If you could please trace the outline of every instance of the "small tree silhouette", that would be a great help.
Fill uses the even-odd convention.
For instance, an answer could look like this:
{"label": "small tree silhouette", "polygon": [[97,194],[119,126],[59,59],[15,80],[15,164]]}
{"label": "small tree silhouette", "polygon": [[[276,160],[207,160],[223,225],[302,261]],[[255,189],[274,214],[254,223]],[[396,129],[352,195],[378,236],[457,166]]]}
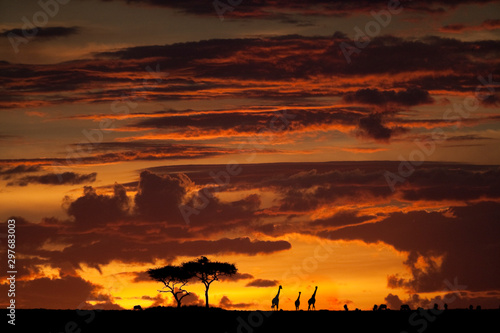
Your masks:
{"label": "small tree silhouette", "polygon": [[147,272],[152,279],[161,282],[165,285],[164,288],[168,288],[168,290],[157,290],[160,292],[170,292],[173,296],[177,303],[177,307],[180,308],[182,299],[191,293],[183,289],[183,288],[193,276],[188,273],[183,267],[177,266],[168,265],[160,268],[150,269]]}
{"label": "small tree silhouette", "polygon": [[194,261],[186,262],[182,264],[182,268],[189,274],[197,278],[204,284],[205,288],[205,292],[206,308],[209,308],[209,298],[208,294],[211,283],[215,281],[218,281],[220,276],[230,276],[236,274],[237,270],[236,266],[233,264],[215,261],[211,261],[203,256],[198,259]]}

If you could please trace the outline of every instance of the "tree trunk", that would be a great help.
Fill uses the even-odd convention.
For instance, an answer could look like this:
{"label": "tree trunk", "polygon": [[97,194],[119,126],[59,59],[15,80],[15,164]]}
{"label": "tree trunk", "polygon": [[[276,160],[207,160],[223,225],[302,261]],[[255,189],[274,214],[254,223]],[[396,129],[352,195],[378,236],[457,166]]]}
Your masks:
{"label": "tree trunk", "polygon": [[177,308],[180,308],[181,306],[181,302],[177,295],[178,294],[173,293],[173,295],[177,303]]}
{"label": "tree trunk", "polygon": [[205,291],[206,307],[207,308],[209,308],[209,301],[208,290],[208,286]]}

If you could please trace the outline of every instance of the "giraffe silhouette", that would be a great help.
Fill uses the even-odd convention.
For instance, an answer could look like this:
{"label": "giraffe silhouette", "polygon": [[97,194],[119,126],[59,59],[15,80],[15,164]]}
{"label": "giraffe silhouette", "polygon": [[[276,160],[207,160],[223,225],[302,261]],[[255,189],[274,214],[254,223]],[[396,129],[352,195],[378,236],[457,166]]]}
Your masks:
{"label": "giraffe silhouette", "polygon": [[300,302],[300,297],[301,293],[300,291],[297,299],[295,302],[296,311],[297,310],[299,310]]}
{"label": "giraffe silhouette", "polygon": [[279,305],[279,297],[280,291],[282,288],[281,284],[278,289],[278,291],[277,295],[273,298],[272,303],[271,309],[272,307],[272,309],[276,308],[276,311],[278,311]]}
{"label": "giraffe silhouette", "polygon": [[315,310],[315,304],[316,300],[315,298],[318,287],[316,285],[315,290],[313,294],[309,300],[308,301],[308,310],[311,310],[311,305],[314,310]]}

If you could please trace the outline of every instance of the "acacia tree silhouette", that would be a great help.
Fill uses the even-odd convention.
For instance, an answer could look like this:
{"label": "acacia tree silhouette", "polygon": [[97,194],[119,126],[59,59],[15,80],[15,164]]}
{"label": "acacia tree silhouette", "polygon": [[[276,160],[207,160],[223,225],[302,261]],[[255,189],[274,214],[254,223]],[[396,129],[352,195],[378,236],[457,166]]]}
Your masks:
{"label": "acacia tree silhouette", "polygon": [[230,276],[236,274],[237,270],[236,266],[233,264],[215,261],[211,261],[203,256],[198,259],[194,261],[186,262],[182,264],[182,268],[189,274],[197,278],[204,284],[205,288],[205,292],[206,308],[209,308],[209,298],[208,294],[211,283],[215,281],[218,281],[220,276]]}
{"label": "acacia tree silhouette", "polygon": [[152,279],[163,283],[168,290],[157,290],[160,292],[170,292],[173,296],[177,303],[177,307],[180,308],[182,299],[191,293],[183,289],[183,288],[189,281],[194,276],[187,271],[183,267],[168,265],[163,267],[153,269],[149,269],[147,272]]}

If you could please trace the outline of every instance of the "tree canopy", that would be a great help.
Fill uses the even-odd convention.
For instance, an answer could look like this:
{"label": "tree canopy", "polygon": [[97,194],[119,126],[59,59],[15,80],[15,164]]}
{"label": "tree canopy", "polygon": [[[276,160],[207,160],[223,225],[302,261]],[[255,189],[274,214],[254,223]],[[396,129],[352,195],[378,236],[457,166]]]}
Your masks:
{"label": "tree canopy", "polygon": [[195,260],[186,262],[178,266],[173,265],[169,265],[162,267],[147,270],[148,275],[155,281],[162,282],[167,290],[157,290],[160,292],[168,292],[172,294],[177,303],[177,307],[181,307],[181,302],[183,298],[191,294],[182,288],[193,279],[199,279],[205,286],[205,295],[206,307],[209,308],[209,299],[208,294],[211,283],[218,280],[222,276],[230,276],[237,273],[237,267],[233,264],[217,261],[213,261],[203,256]]}

